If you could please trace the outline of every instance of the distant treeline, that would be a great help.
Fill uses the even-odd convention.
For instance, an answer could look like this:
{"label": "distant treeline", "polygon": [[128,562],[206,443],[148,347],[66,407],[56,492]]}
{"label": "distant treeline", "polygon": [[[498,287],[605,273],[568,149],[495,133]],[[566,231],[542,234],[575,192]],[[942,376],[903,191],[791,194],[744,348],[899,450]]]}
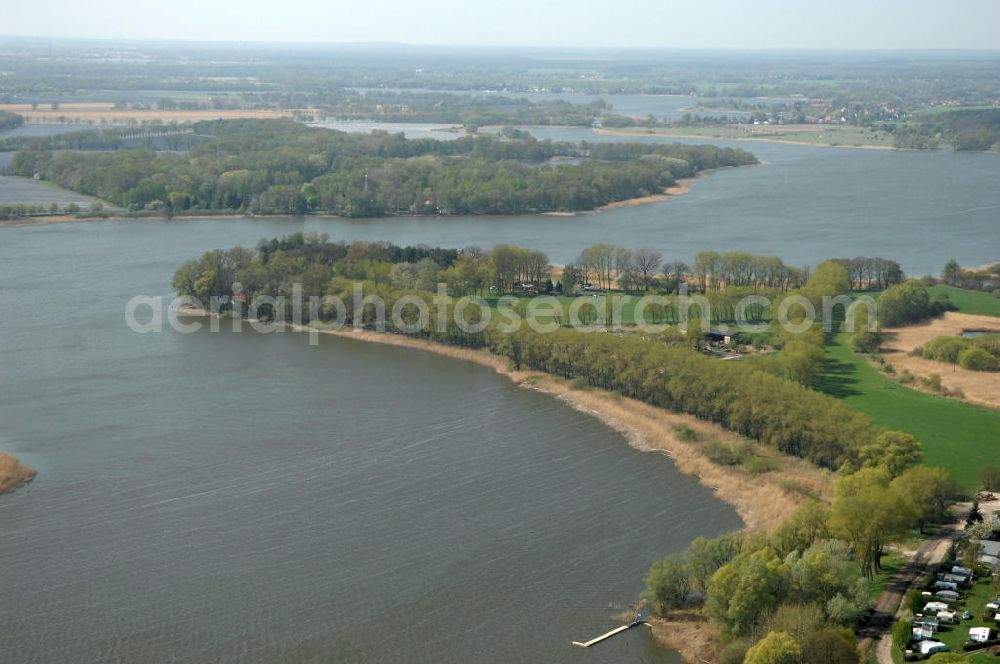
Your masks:
{"label": "distant treeline", "polygon": [[16,128],[22,125],[24,121],[23,117],[17,114],[6,111],[0,110],[0,132],[1,132]]}
{"label": "distant treeline", "polygon": [[[704,169],[757,163],[754,156],[744,151],[705,145],[672,145],[561,143],[524,138],[466,137],[453,141],[413,139],[390,133],[352,134],[304,126],[289,120],[199,122],[194,133],[217,136],[193,148],[190,154],[156,153],[138,149],[96,154],[29,149],[16,154],[10,167],[13,174],[46,179],[72,190],[101,198],[128,209],[160,209],[172,214],[193,210],[227,210],[268,214],[298,214],[320,212],[352,217],[367,217],[394,214],[504,214],[587,210],[615,201],[653,194]],[[553,157],[572,157],[573,163],[541,167]]]}
{"label": "distant treeline", "polygon": [[560,99],[539,101],[491,94],[472,95],[449,92],[428,92],[401,90],[372,90],[358,91],[346,89],[331,93],[319,103],[320,110],[326,115],[349,120],[375,120],[385,122],[424,122],[458,124],[473,130],[486,125],[549,125],[590,127],[596,119],[613,126],[633,126],[657,124],[655,119],[624,116],[609,113],[609,105],[601,99],[586,104],[576,103]]}
{"label": "distant treeline", "polygon": [[40,137],[20,136],[0,139],[0,152],[22,150],[44,151],[51,150],[115,150],[137,146],[149,149],[165,149],[175,150],[186,149],[205,139],[178,125],[151,124],[139,127],[87,129]]}
{"label": "distant treeline", "polygon": [[897,126],[894,137],[895,147],[917,149],[936,148],[942,143],[946,143],[961,151],[1000,151],[1000,107],[990,109],[965,109],[940,112],[921,120],[908,122]]}

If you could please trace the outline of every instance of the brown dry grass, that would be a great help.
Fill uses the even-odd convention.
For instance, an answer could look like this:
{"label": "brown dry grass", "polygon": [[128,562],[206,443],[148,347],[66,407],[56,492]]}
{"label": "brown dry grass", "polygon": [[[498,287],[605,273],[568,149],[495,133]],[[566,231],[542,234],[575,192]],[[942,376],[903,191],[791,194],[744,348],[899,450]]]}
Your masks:
{"label": "brown dry grass", "polygon": [[718,631],[708,620],[702,612],[696,610],[672,611],[668,617],[651,619],[647,622],[651,627],[653,636],[660,642],[679,653],[685,661],[710,664],[716,661],[716,654],[721,650],[723,643]]}
{"label": "brown dry grass", "polygon": [[9,453],[0,453],[0,494],[13,490],[19,486],[32,480],[37,472],[20,463],[16,457]]}
{"label": "brown dry grass", "polygon": [[[943,316],[925,323],[899,328],[886,328],[882,352],[886,360],[892,364],[898,376],[904,369],[915,376],[925,377],[937,373],[941,378],[942,385],[950,389],[961,389],[967,401],[1000,409],[1000,372],[984,372],[967,370],[951,364],[909,355],[912,350],[939,336],[957,336],[964,330],[995,330],[1000,334],[1000,318],[947,311]],[[919,389],[920,385],[915,382],[911,386]]]}

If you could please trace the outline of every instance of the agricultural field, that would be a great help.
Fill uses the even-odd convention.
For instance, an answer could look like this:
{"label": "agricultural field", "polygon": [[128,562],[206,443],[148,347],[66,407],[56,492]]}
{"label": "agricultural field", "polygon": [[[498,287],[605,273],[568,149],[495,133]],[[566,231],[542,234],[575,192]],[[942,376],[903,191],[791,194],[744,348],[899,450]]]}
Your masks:
{"label": "agricultural field", "polygon": [[823,146],[867,147],[872,148],[893,148],[893,135],[880,131],[874,132],[863,128],[851,126],[809,124],[805,125],[729,125],[707,126],[681,126],[664,128],[609,130],[608,133],[627,135],[655,134],[668,136],[787,142]]}
{"label": "agricultural field", "polygon": [[848,345],[844,334],[838,334],[825,350],[827,355],[822,374],[816,386],[819,390],[837,397],[856,410],[872,417],[876,423],[891,429],[904,431],[917,437],[923,445],[924,461],[927,465],[942,467],[949,471],[964,490],[971,493],[979,488],[978,473],[983,464],[1000,464],[1000,410],[977,406],[958,400],[921,392],[903,386],[880,373],[863,357],[854,353]]}
{"label": "agricultural field", "polygon": [[187,123],[207,120],[251,118],[260,119],[290,117],[294,112],[290,110],[231,110],[217,109],[181,110],[141,110],[116,108],[114,103],[106,102],[79,102],[59,104],[55,109],[48,105],[38,105],[34,109],[31,104],[0,104],[0,110],[12,112],[24,117],[27,125],[36,124],[115,125],[157,122],[164,123]]}
{"label": "agricultural field", "polygon": [[86,207],[92,204],[96,199],[74,192],[66,190],[49,183],[21,177],[5,176],[0,176],[0,205],[31,204],[48,205],[52,203],[62,206],[75,203],[81,207]]}

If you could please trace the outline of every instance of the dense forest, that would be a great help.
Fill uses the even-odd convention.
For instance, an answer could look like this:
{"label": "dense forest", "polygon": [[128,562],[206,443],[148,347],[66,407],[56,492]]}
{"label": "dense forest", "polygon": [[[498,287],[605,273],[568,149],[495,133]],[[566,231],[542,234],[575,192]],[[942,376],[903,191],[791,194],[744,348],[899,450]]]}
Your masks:
{"label": "dense forest", "polygon": [[190,210],[227,210],[265,214],[321,212],[352,217],[368,217],[392,214],[514,214],[535,212],[588,210],[615,201],[657,193],[683,177],[690,177],[705,169],[757,163],[753,155],[743,151],[713,146],[561,143],[524,138],[466,137],[451,141],[406,138],[384,132],[360,135],[304,126],[289,120],[205,122],[195,126],[195,134],[209,133],[217,137],[193,147],[190,154],[125,150],[108,153],[55,152],[32,148],[16,154],[10,167],[14,174],[50,180],[66,188],[104,199],[129,210],[152,209],[175,214]]}

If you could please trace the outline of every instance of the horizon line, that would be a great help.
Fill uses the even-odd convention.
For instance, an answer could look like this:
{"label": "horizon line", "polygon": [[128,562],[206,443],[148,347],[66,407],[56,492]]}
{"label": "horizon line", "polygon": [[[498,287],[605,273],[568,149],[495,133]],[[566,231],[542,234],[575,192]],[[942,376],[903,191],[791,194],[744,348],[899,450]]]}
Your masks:
{"label": "horizon line", "polygon": [[392,41],[324,41],[302,40],[296,41],[253,39],[203,39],[179,37],[95,36],[79,36],[24,34],[0,34],[0,39],[35,41],[137,43],[173,45],[262,46],[294,47],[393,48],[479,50],[524,50],[550,52],[569,51],[586,53],[609,52],[641,53],[672,52],[706,53],[710,52],[787,54],[852,53],[955,53],[1000,54],[1000,47],[988,48],[964,47],[887,47],[865,46],[848,47],[760,46],[595,46],[572,45],[439,43]]}

